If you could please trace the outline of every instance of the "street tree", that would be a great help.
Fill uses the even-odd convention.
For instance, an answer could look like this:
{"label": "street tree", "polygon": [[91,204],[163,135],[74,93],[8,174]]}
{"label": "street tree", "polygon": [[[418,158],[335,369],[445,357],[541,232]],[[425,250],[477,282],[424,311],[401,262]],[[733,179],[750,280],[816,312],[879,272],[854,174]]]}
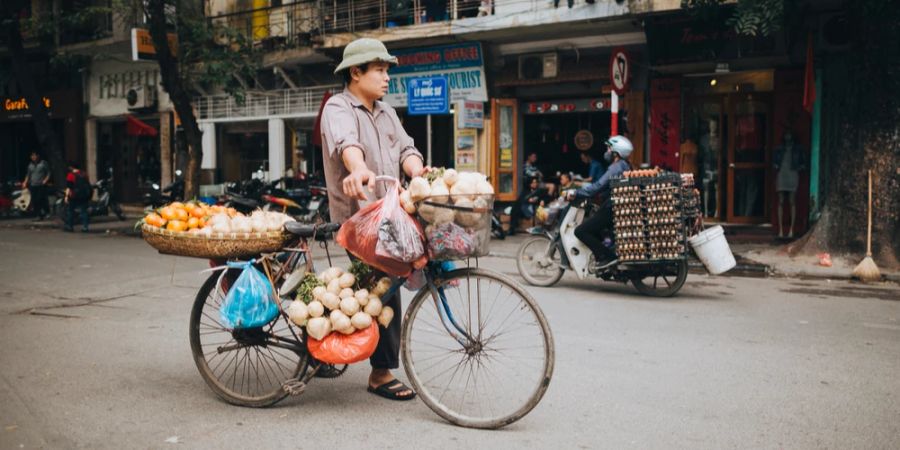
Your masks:
{"label": "street tree", "polygon": [[[844,1],[837,6],[846,16],[848,49],[842,52],[817,54],[817,66],[822,68],[824,93],[819,93],[817,101],[823,101],[821,157],[820,216],[809,232],[790,249],[794,253],[812,253],[822,251],[858,254],[866,250],[867,171],[874,171],[873,254],[879,265],[890,268],[900,267],[900,140],[900,25],[900,10],[894,0]],[[737,33],[749,36],[766,36],[781,30],[787,32],[806,28],[804,13],[810,4],[799,0],[683,0],[681,6],[701,20],[719,20],[724,16]]]}
{"label": "street tree", "polygon": [[[243,80],[252,79],[259,66],[259,57],[253,47],[252,38],[235,29],[209,22],[204,13],[204,3],[188,0],[137,0],[136,7],[143,9],[155,50],[163,87],[168,94],[184,129],[188,158],[185,176],[185,198],[194,198],[199,194],[200,171],[202,156],[202,136],[192,104],[193,97],[198,94],[197,86],[223,90],[240,102],[244,95]],[[170,50],[168,35],[173,31],[177,37],[177,47]]]}

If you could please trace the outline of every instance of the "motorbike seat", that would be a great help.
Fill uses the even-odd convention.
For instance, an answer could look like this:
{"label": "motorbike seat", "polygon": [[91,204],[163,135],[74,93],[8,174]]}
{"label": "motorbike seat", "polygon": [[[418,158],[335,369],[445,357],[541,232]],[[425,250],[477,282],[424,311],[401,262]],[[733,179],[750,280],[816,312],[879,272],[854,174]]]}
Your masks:
{"label": "motorbike seat", "polygon": [[312,238],[318,241],[323,241],[328,240],[333,232],[338,230],[341,225],[336,223],[314,224],[309,224],[294,221],[285,223],[285,230],[290,233],[302,238]]}

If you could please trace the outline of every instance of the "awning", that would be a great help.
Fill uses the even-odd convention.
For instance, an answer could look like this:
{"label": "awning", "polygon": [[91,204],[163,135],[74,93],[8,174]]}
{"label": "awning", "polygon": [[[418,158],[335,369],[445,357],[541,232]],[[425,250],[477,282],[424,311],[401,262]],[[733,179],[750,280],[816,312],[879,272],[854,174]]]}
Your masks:
{"label": "awning", "polygon": [[126,133],[131,136],[143,136],[156,137],[158,134],[158,130],[152,126],[138,119],[131,115],[126,115]]}

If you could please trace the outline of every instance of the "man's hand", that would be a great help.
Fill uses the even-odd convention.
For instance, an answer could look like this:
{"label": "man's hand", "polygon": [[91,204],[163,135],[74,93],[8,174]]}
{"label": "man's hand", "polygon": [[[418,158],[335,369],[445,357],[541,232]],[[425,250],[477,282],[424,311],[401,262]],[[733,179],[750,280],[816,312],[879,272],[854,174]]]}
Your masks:
{"label": "man's hand", "polygon": [[374,183],[376,174],[364,166],[358,168],[349,174],[343,181],[342,188],[345,195],[360,200],[367,200],[366,191],[370,192],[374,191]]}
{"label": "man's hand", "polygon": [[431,171],[431,167],[424,166],[423,161],[419,157],[415,156],[411,156],[406,158],[403,162],[402,167],[403,171],[409,178],[413,178],[419,176],[423,176],[427,173]]}

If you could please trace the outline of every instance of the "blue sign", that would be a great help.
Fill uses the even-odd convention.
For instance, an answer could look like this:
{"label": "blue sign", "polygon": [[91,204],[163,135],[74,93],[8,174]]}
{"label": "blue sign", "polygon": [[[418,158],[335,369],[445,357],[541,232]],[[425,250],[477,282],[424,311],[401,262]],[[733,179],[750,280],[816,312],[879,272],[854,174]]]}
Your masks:
{"label": "blue sign", "polygon": [[436,76],[434,77],[423,77],[410,79],[407,83],[408,105],[408,115],[449,114],[449,96],[447,78],[442,76]]}

